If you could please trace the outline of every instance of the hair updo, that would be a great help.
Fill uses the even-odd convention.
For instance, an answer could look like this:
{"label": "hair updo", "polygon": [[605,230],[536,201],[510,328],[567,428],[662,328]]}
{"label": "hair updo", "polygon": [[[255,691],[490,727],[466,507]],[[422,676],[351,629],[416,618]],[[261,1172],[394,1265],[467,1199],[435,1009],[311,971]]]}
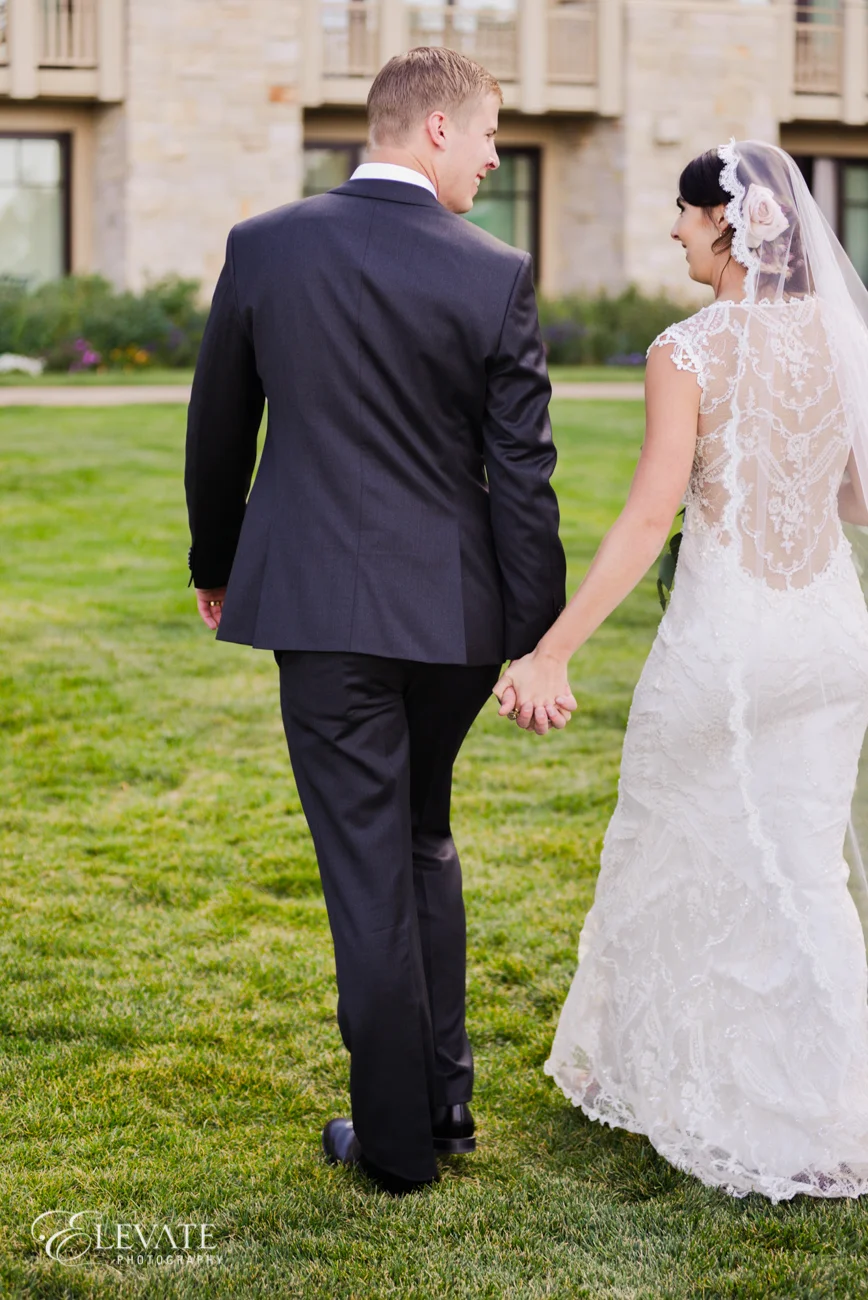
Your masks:
{"label": "hair updo", "polygon": [[[796,166],[778,151],[750,146],[746,158],[740,155],[738,165],[739,180],[746,190],[752,181],[770,189],[788,220],[788,225],[779,238],[761,245],[754,252],[757,264],[754,293],[757,301],[775,301],[782,298],[804,297],[814,292],[813,278],[806,256],[790,168]],[[715,207],[728,205],[733,197],[720,183],[725,164],[716,148],[695,157],[682,171],[679,181],[679,196],[686,204],[703,209],[709,216]],[[714,253],[729,251],[732,257],[733,228],[729,225],[711,246]]]}
{"label": "hair updo", "polygon": [[[702,208],[709,216],[712,209],[720,205],[726,206],[733,198],[721,185],[721,176],[724,164],[716,149],[712,149],[693,159],[682,171],[679,181],[679,194],[683,201],[692,206]],[[714,242],[713,249],[715,253],[731,248],[733,232],[729,226]]]}

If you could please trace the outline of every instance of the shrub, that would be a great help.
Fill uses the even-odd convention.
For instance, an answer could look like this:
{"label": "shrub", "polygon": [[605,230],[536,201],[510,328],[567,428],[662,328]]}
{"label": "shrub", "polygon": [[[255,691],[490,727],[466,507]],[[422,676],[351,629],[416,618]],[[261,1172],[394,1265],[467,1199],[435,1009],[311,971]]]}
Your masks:
{"label": "shrub", "polygon": [[48,369],[63,370],[90,368],[128,369],[146,365],[191,366],[195,361],[208,312],[197,303],[198,282],[171,276],[147,287],[143,292],[118,291],[100,276],[73,276],[44,284],[30,291],[12,281],[0,281],[0,350],[45,358]]}
{"label": "shrub", "polygon": [[642,365],[648,347],[656,336],[669,325],[690,315],[696,308],[668,299],[665,295],[645,296],[635,287],[631,287],[613,298],[603,291],[595,296],[573,296],[540,302],[540,320],[549,363],[554,365],[607,364]]}
{"label": "shrub", "polygon": [[21,284],[11,279],[0,277],[0,353],[21,353],[17,343],[17,322],[22,300],[25,296],[25,289]]}
{"label": "shrub", "polygon": [[[198,282],[177,277],[163,278],[138,294],[117,290],[100,276],[71,276],[30,290],[12,279],[0,280],[0,351],[44,358],[48,369],[134,369],[150,365],[173,367],[194,365],[208,312],[198,304]],[[540,301],[540,318],[548,359],[551,364],[643,364],[646,348],[667,325],[688,315],[695,309],[662,296],[644,296],[633,286],[615,297],[604,293]]]}

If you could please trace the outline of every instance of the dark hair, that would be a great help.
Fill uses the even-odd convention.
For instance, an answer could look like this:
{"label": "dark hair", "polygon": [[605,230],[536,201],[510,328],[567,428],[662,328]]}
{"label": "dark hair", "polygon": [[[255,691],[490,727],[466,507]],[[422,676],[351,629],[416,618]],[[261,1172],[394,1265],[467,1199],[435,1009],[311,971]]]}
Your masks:
{"label": "dark hair", "polygon": [[[701,208],[709,215],[712,209],[720,205],[727,205],[732,197],[721,185],[721,176],[724,164],[716,149],[712,149],[693,159],[682,171],[679,181],[679,196],[689,205]],[[733,232],[730,227],[715,240],[713,247],[714,252],[722,251],[731,247]]]}

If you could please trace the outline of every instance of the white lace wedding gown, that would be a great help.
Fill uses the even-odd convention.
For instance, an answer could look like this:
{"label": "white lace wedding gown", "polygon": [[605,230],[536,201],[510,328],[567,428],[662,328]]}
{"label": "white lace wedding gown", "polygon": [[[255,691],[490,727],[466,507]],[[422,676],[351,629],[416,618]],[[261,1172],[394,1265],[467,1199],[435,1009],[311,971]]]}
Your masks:
{"label": "white lace wedding gown", "polygon": [[[657,1150],[675,1165],[736,1196],[755,1191],[778,1201],[799,1194],[852,1197],[868,1191],[868,975],[864,939],[842,855],[860,748],[868,724],[868,613],[837,511],[837,491],[849,457],[836,373],[816,298],[749,304],[718,301],[665,332],[651,345],[669,348],[674,365],[694,373],[702,390],[696,457],[687,496],[685,526],[673,595],[634,696],[622,759],[618,804],[606,835],[595,901],[580,937],[579,962],[545,1069],[589,1118],[647,1135]],[[744,376],[746,323],[751,314],[747,380],[735,402],[736,350]]]}

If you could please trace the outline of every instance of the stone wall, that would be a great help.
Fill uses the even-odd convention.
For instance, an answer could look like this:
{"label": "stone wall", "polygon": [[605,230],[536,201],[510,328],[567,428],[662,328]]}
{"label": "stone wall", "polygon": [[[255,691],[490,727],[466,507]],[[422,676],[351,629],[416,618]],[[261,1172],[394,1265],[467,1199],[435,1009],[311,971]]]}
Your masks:
{"label": "stone wall", "polygon": [[[220,271],[229,227],[243,218],[296,199],[301,193],[302,127],[297,87],[300,52],[300,4],[289,0],[129,0],[126,102],[103,116],[99,133],[97,189],[105,211],[96,221],[106,241],[99,268],[135,289],[150,279],[172,271],[200,279],[207,297]],[[120,169],[124,199],[118,203],[117,177]]]}
{"label": "stone wall", "polygon": [[557,170],[557,189],[543,199],[557,204],[558,212],[551,233],[555,244],[551,292],[562,294],[608,289],[617,291],[625,283],[624,246],[625,175],[624,168],[625,133],[622,121],[601,119],[593,122],[581,122],[563,131],[551,163]]}
{"label": "stone wall", "polygon": [[735,5],[706,0],[627,0],[625,39],[624,165],[626,178],[623,227],[625,279],[651,291],[661,288],[689,299],[707,299],[708,292],[688,281],[682,251],[668,236],[675,217],[678,176],[688,160],[733,136],[779,142],[776,111],[778,34],[772,5],[765,4]]}
{"label": "stone wall", "polygon": [[93,242],[94,254],[92,270],[103,275],[120,288],[126,287],[127,273],[126,253],[127,205],[127,113],[124,105],[112,105],[94,109],[94,167]]}
{"label": "stone wall", "polygon": [[[299,91],[303,58],[302,0],[127,0],[125,99],[119,106],[90,104],[67,109],[45,103],[0,106],[3,129],[73,129],[74,267],[101,271],[119,285],[136,287],[171,271],[199,279],[208,298],[222,263],[227,232],[234,222],[299,197],[303,178],[303,122]],[[623,0],[623,104],[620,116],[503,113],[503,140],[541,149],[541,285],[548,295],[638,285],[647,291],[661,289],[692,302],[706,300],[708,291],[689,282],[681,250],[670,240],[679,172],[690,158],[733,135],[778,141],[779,48],[778,7],[765,0]]]}

